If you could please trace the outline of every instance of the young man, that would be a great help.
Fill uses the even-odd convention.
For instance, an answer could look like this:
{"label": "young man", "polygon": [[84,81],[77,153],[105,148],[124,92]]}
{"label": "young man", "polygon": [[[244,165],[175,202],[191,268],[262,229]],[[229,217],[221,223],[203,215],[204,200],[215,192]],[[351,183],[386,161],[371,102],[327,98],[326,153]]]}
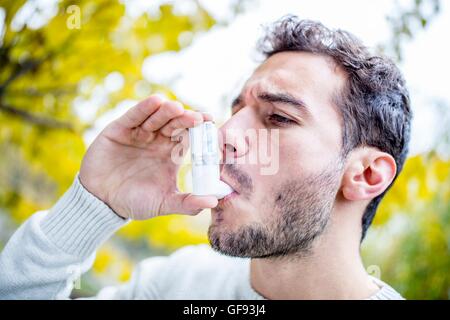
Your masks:
{"label": "young man", "polygon": [[[170,213],[196,214],[205,208],[212,208],[212,220],[208,234],[212,246],[188,246],[167,257],[151,257],[138,265],[130,282],[101,290],[96,298],[123,299],[402,299],[400,295],[385,283],[367,274],[360,258],[360,244],[375,214],[377,205],[400,171],[407,153],[411,116],[408,93],[400,71],[390,60],[372,54],[348,32],[330,30],[319,23],[288,16],[272,25],[259,43],[266,58],[249,79],[232,105],[234,115],[219,129],[224,137],[221,179],[236,191],[219,202],[215,197],[179,193],[176,186],[177,165],[171,158],[172,151],[180,141],[171,138],[176,130],[186,139],[186,129],[211,117],[197,112],[184,110],[181,104],[154,96],[140,103],[106,128],[89,148],[72,186],[49,212],[35,213],[13,236],[0,256],[0,298],[68,298],[72,288],[72,281],[91,266],[97,248],[129,219],[146,219]],[[262,164],[238,160],[255,157],[263,146],[276,151],[278,163],[274,174],[261,174]],[[269,132],[266,138],[250,139],[244,132],[248,130]]]}

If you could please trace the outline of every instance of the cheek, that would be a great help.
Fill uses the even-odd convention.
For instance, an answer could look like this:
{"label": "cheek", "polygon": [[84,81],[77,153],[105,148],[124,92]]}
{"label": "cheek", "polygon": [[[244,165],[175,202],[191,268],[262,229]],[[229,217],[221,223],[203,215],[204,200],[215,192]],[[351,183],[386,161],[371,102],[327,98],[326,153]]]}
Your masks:
{"label": "cheek", "polygon": [[309,171],[314,159],[319,152],[316,143],[311,139],[307,137],[301,138],[297,135],[295,138],[293,137],[289,139],[280,140],[279,157],[279,173],[276,178],[281,180],[290,179],[294,179],[302,175],[305,171]]}
{"label": "cheek", "polygon": [[294,179],[296,180],[300,179],[303,171],[299,165],[301,161],[299,158],[300,155],[288,150],[279,149],[278,157],[272,157],[272,163],[270,164],[271,170],[265,170],[266,174],[262,174],[262,168],[268,169],[270,166],[259,165],[252,174],[254,182],[255,190],[254,204],[260,207],[264,204],[271,204],[273,203],[276,191],[287,181]]}
{"label": "cheek", "polygon": [[[245,172],[251,176],[254,187],[254,204],[260,201],[270,201],[270,194],[288,180],[300,180],[312,174],[316,174],[322,172],[336,155],[336,151],[330,147],[331,141],[327,142],[323,141],[321,134],[313,130],[304,129],[291,131],[280,133],[278,144],[272,142],[270,156],[266,157],[264,161],[258,161],[257,165],[247,163],[241,167]],[[266,161],[268,157],[271,161]],[[257,158],[262,159],[259,155]]]}
{"label": "cheek", "polygon": [[292,178],[299,177],[314,173],[319,173],[339,153],[339,148],[338,144],[334,138],[329,138],[327,134],[319,130],[305,130],[292,135],[283,140],[280,139],[279,157],[280,171],[288,173],[288,178]]}

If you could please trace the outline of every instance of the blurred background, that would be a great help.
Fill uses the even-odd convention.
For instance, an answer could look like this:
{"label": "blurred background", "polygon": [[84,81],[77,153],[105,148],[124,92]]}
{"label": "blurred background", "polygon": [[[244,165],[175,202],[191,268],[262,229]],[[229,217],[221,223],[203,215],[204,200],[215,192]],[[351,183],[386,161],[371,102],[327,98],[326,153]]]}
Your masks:
{"label": "blurred background", "polygon": [[[406,77],[411,93],[414,116],[410,154],[403,172],[383,201],[362,248],[364,261],[368,272],[389,283],[408,299],[450,299],[450,94],[448,76],[450,69],[448,33],[450,29],[450,5],[448,1],[432,0],[327,1],[271,0],[121,0],[62,1],[50,0],[0,0],[0,250],[22,222],[35,212],[51,207],[71,184],[87,147],[104,126],[138,101],[157,91],[181,101],[188,107],[213,113],[220,126],[229,116],[229,105],[233,96],[260,60],[254,49],[263,26],[289,13],[324,22],[326,26],[350,30],[376,51],[389,55],[398,62]],[[167,255],[182,246],[207,242],[206,233],[210,214],[206,211],[194,218],[174,215],[128,224],[99,250],[92,270],[82,277],[74,296],[93,295],[100,287],[128,280],[137,261],[153,255]],[[180,170],[180,189],[190,190],[189,163]]]}

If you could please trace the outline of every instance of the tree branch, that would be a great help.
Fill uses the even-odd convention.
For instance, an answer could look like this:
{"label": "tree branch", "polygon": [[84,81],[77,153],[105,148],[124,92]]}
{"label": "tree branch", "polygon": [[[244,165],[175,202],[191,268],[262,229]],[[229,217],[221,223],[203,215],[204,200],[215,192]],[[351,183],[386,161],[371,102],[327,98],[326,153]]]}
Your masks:
{"label": "tree branch", "polygon": [[61,121],[54,119],[33,114],[33,113],[7,105],[1,104],[0,107],[0,111],[16,117],[20,118],[25,121],[38,126],[53,129],[61,129],[70,131],[75,132],[73,125],[70,123]]}
{"label": "tree branch", "polygon": [[42,88],[40,87],[36,88],[16,89],[8,89],[7,93],[9,97],[10,96],[23,96],[40,97],[44,96],[48,94],[52,95],[56,97],[64,96],[65,95],[76,94],[76,87],[74,86],[72,87],[59,88],[55,87]]}
{"label": "tree branch", "polygon": [[17,64],[15,70],[9,77],[9,78],[4,81],[5,82],[0,85],[0,95],[3,93],[10,84],[11,83],[22,75],[36,68],[43,60],[28,60],[24,62]]}

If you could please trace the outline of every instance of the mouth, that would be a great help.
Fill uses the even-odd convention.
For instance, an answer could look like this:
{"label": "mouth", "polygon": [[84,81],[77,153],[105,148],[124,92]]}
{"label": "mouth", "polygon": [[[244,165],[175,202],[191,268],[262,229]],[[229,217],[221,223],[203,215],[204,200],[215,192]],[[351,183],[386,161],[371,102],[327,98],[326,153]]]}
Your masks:
{"label": "mouth", "polygon": [[233,192],[227,195],[223,198],[218,201],[220,206],[228,203],[233,199],[239,196],[240,193],[238,192],[233,184],[234,183],[230,183],[227,178],[223,175],[221,174],[220,180],[227,184],[228,185],[233,189]]}
{"label": "mouth", "polygon": [[239,195],[240,194],[235,191],[232,192],[232,193],[219,200],[218,201],[219,205],[223,205],[222,206],[228,203],[233,199],[239,196]]}

